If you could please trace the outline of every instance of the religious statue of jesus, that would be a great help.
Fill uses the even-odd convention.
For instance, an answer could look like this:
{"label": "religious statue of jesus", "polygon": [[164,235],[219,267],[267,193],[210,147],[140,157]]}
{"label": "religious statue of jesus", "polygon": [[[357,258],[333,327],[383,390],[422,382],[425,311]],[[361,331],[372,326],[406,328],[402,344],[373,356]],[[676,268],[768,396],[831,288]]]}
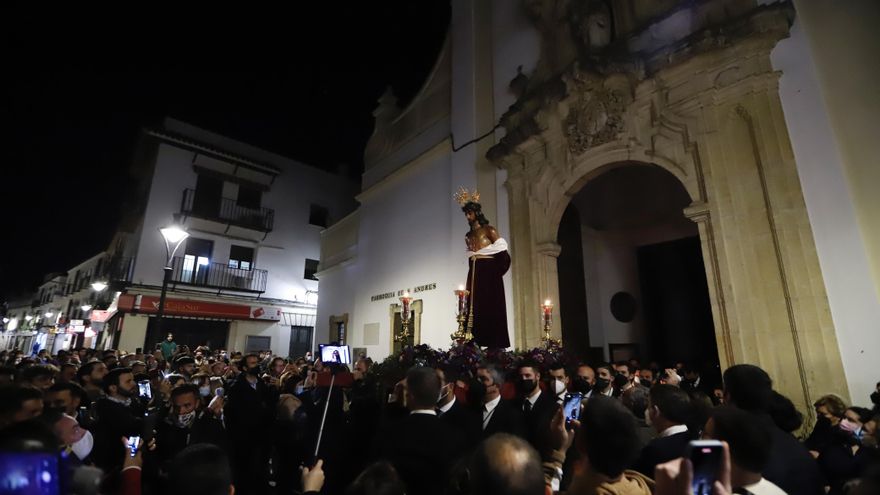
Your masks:
{"label": "religious statue of jesus", "polygon": [[470,292],[468,307],[467,330],[474,335],[474,341],[481,346],[491,348],[506,348],[510,346],[507,322],[505,294],[502,277],[508,271],[511,261],[506,242],[484,216],[478,191],[471,193],[461,187],[454,197],[461,206],[470,227],[465,237],[469,267],[466,289]]}

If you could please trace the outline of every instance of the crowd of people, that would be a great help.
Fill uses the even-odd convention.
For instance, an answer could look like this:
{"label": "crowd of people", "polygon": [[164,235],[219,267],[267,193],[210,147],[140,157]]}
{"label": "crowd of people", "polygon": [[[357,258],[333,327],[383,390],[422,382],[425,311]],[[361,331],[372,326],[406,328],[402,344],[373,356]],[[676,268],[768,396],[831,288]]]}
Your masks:
{"label": "crowd of people", "polygon": [[[391,388],[376,377],[374,362],[362,356],[351,366],[323,363],[308,356],[293,358],[176,345],[171,334],[151,354],[87,349],[30,355],[0,350],[0,456],[40,452],[58,457],[61,493],[226,495],[316,493],[437,495],[442,494],[690,494],[694,472],[687,454],[692,439],[721,440],[723,455],[712,493],[771,494],[880,494],[877,423],[880,419],[880,382],[869,407],[850,406],[833,394],[815,402],[816,424],[803,442],[795,436],[803,429],[804,417],[789,399],[775,391],[769,375],[757,366],[742,364],[727,368],[718,387],[684,364],[667,369],[627,362],[567,367],[522,359],[512,372],[488,361],[471,370],[445,366],[414,366]],[[0,493],[26,493],[22,480],[10,480],[11,472],[0,473]],[[564,412],[563,404],[575,397],[582,402],[574,419]]]}

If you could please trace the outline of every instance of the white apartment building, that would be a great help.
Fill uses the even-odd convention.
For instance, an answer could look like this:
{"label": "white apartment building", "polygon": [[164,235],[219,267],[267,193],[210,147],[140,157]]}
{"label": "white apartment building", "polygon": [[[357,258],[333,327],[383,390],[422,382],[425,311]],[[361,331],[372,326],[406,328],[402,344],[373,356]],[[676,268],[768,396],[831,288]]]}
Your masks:
{"label": "white apartment building", "polygon": [[[126,203],[117,234],[107,249],[64,273],[47,279],[30,305],[22,304],[15,323],[31,315],[27,331],[1,343],[30,352],[34,342],[52,351],[83,346],[126,350],[151,349],[171,331],[177,344],[236,350],[271,350],[274,354],[300,356],[315,346],[314,332],[319,283],[314,276],[319,263],[321,230],[354,210],[355,183],[343,175],[330,173],[172,119],[166,119],[160,127],[143,130],[132,168],[138,187]],[[159,229],[174,224],[189,233],[172,258],[161,334],[156,322],[166,260],[166,246]]]}
{"label": "white apartment building", "polygon": [[318,282],[314,276],[320,259],[320,230],[353,210],[356,185],[343,175],[329,173],[173,119],[166,119],[160,129],[146,129],[135,160],[134,171],[141,184],[133,211],[127,212],[113,255],[119,260],[132,259],[129,279],[116,285],[111,281],[110,291],[119,291],[109,309],[120,322],[111,326],[117,331],[103,345],[133,351],[139,348],[152,348],[165,337],[156,329],[156,317],[166,260],[166,246],[158,229],[173,224],[183,227],[189,234],[172,258],[162,332],[172,332],[178,344],[240,350],[270,350],[279,355],[301,355],[314,346],[315,315],[318,297]]}

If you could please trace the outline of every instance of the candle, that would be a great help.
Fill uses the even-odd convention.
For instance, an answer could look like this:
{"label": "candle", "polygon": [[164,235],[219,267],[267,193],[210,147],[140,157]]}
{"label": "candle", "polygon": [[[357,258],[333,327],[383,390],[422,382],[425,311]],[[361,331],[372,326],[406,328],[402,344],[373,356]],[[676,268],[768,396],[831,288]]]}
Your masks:
{"label": "candle", "polygon": [[458,315],[463,315],[466,311],[468,291],[464,289],[464,285],[460,284],[458,289],[453,292],[457,296],[458,310]]}

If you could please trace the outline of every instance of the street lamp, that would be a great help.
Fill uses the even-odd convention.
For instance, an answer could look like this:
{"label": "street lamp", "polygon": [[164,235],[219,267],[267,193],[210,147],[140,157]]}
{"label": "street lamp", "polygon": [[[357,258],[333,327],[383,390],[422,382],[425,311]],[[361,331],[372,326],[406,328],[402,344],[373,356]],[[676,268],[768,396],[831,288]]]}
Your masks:
{"label": "street lamp", "polygon": [[100,292],[105,290],[108,286],[109,285],[105,282],[101,281],[97,281],[93,283],[92,282],[91,286],[95,291]]}
{"label": "street lamp", "polygon": [[179,226],[172,225],[167,227],[161,228],[159,230],[164,240],[166,249],[166,262],[164,268],[163,280],[157,314],[156,328],[157,334],[161,336],[162,332],[162,325],[167,288],[173,269],[172,264],[174,255],[180,246],[189,234]]}
{"label": "street lamp", "polygon": [[87,312],[91,310],[92,309],[92,305],[88,304],[84,305],[83,304],[80,308],[83,312]]}

